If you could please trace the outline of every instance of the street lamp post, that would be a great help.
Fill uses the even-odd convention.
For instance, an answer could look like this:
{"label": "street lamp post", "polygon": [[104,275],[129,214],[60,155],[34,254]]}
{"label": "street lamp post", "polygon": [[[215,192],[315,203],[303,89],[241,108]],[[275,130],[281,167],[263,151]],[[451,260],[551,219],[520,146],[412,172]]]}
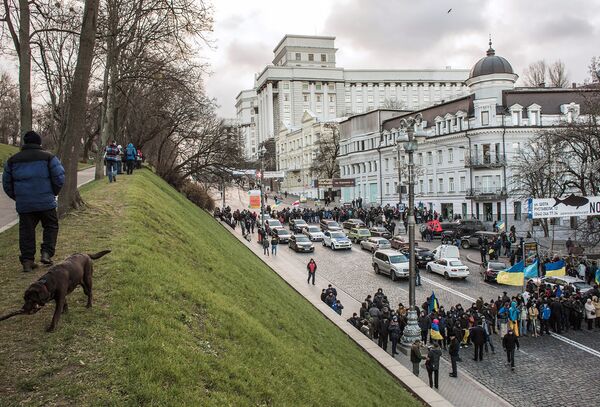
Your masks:
{"label": "street lamp post", "polygon": [[266,152],[267,151],[265,147],[263,146],[261,150],[259,151],[260,165],[260,199],[261,203],[260,208],[261,212],[260,219],[260,223],[261,227],[264,227],[264,200],[263,187],[264,173],[263,166],[264,156]]}
{"label": "street lamp post", "polygon": [[420,329],[418,325],[418,311],[415,298],[416,284],[415,241],[415,228],[416,224],[415,219],[414,196],[414,163],[413,156],[418,147],[418,143],[415,139],[414,130],[422,121],[422,116],[419,114],[414,117],[410,117],[407,119],[402,119],[400,123],[401,128],[405,130],[407,134],[407,140],[404,144],[404,148],[408,156],[408,213],[407,211],[408,221],[409,253],[409,309],[407,317],[407,324],[404,330],[402,338],[402,344],[409,345],[420,338]]}

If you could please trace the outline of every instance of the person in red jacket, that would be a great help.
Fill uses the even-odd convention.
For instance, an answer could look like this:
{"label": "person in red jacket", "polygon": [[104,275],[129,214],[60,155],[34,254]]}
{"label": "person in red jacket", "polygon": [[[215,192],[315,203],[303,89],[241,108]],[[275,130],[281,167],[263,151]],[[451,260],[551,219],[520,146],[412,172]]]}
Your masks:
{"label": "person in red jacket", "polygon": [[312,284],[315,285],[315,276],[317,267],[316,263],[312,257],[307,265],[308,275],[307,283],[310,283],[311,277],[312,279]]}

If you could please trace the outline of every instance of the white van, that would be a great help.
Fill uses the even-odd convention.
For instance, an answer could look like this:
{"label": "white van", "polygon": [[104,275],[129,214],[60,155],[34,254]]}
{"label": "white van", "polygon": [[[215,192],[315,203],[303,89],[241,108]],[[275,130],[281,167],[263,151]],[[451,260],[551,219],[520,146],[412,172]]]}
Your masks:
{"label": "white van", "polygon": [[433,252],[434,256],[434,260],[438,260],[442,258],[449,258],[460,259],[460,253],[458,247],[451,245],[439,245]]}

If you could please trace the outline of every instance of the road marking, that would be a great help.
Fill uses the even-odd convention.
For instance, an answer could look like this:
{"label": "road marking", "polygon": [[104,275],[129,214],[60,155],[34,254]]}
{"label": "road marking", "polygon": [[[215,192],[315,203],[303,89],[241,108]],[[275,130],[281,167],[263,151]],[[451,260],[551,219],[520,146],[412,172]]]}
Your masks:
{"label": "road marking", "polygon": [[561,335],[555,333],[551,333],[551,336],[555,338],[573,346],[579,349],[589,353],[594,356],[600,358],[600,352],[596,350],[581,344],[575,341]]}
{"label": "road marking", "polygon": [[466,300],[472,302],[476,302],[476,299],[460,292],[444,285],[425,277],[421,277],[421,280],[437,287],[449,292]]}

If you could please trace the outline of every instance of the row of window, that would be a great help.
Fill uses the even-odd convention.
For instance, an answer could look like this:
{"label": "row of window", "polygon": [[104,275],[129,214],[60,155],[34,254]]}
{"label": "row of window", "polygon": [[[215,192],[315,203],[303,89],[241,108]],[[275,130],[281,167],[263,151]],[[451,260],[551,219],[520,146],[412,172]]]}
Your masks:
{"label": "row of window", "polygon": [[[307,60],[310,61],[315,61],[315,54],[313,53],[308,53],[307,56]],[[298,52],[296,52],[295,55],[295,60],[298,61],[302,61],[302,53]],[[327,54],[320,54],[320,61],[323,62],[327,62]]]}

